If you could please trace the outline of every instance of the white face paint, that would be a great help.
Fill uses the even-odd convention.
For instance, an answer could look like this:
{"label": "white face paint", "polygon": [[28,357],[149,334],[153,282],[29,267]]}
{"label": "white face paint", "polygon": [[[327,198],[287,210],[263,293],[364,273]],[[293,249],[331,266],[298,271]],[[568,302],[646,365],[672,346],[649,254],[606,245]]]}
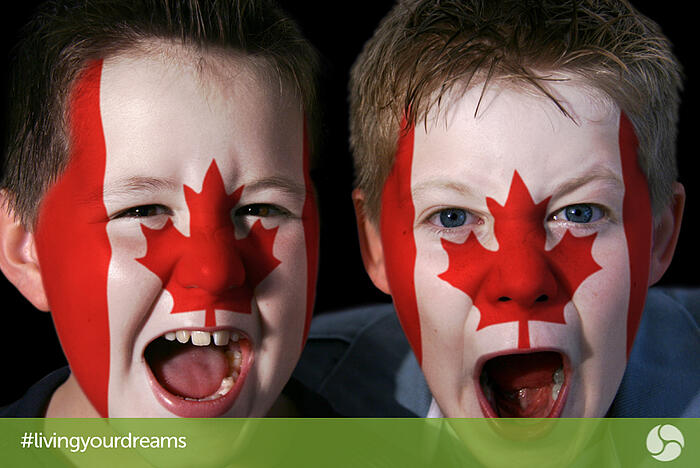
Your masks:
{"label": "white face paint", "polygon": [[[221,68],[202,71],[182,59],[133,54],[105,60],[101,68],[98,109],[104,134],[105,161],[103,202],[107,217],[104,221],[110,252],[107,279],[109,350],[107,363],[63,344],[73,369],[108,367],[107,403],[109,417],[228,416],[237,417],[264,416],[288,379],[301,353],[308,301],[313,299],[313,288],[308,288],[307,245],[316,248],[305,229],[310,189],[305,172],[303,110],[296,98],[280,95],[279,84],[255,68],[246,58],[211,59]],[[68,342],[81,340],[75,335],[97,333],[88,320],[63,327]],[[105,397],[85,388],[102,388],[79,371],[77,380],[96,409]],[[93,164],[83,155],[70,161],[74,168]],[[75,268],[99,269],[99,262],[88,262]],[[101,186],[100,181],[89,181],[82,196],[89,198],[88,186]],[[64,291],[66,297],[79,291]],[[82,291],[97,296],[100,291]]]}
{"label": "white face paint", "polygon": [[[428,126],[415,125],[410,180],[414,214],[415,267],[412,278],[397,272],[400,255],[388,255],[386,267],[392,291],[405,282],[414,282],[418,319],[412,320],[397,301],[397,308],[408,337],[420,337],[418,353],[426,379],[443,413],[448,417],[525,416],[601,417],[606,413],[619,385],[626,364],[628,307],[630,302],[630,266],[623,214],[626,182],[621,165],[620,110],[588,87],[572,82],[553,82],[550,87],[574,119],[570,119],[545,97],[530,95],[505,86],[493,85],[480,104],[478,116],[473,115],[482,91],[478,86],[450,104],[442,114],[430,116]],[[402,213],[388,213],[386,199],[381,210],[384,252],[389,242],[401,242],[386,227]],[[479,384],[486,377],[489,385]]]}

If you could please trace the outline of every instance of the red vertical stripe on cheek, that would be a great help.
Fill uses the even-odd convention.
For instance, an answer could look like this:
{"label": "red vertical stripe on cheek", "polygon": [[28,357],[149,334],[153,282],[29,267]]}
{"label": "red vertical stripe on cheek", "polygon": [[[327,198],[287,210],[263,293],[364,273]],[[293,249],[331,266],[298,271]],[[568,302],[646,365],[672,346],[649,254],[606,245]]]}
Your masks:
{"label": "red vertical stripe on cheek", "polygon": [[630,353],[641,317],[647,292],[651,254],[652,226],[651,206],[647,180],[638,163],[638,142],[632,125],[623,112],[620,117],[619,132],[619,142],[625,191],[623,203],[623,219],[628,251],[630,267],[630,293],[627,324],[627,356]]}
{"label": "red vertical stripe on cheek", "polygon": [[109,330],[107,292],[107,279],[111,250],[106,229],[108,219],[106,209],[102,200],[106,155],[99,103],[102,61],[93,64],[84,71],[75,84],[68,107],[70,138],[69,162],[64,172],[46,194],[40,206],[35,236],[42,277],[57,332],[71,369],[85,394],[99,413],[106,418],[108,414],[109,349]]}
{"label": "red vertical stripe on cheek", "polygon": [[307,265],[307,281],[306,302],[307,306],[302,343],[302,349],[307,339],[314,306],[318,266],[319,234],[319,218],[314,189],[310,174],[310,152],[306,121],[304,121],[303,134],[303,169],[306,192],[306,196],[303,208],[302,217],[304,230]]}
{"label": "red vertical stripe on cheek", "polygon": [[416,245],[414,235],[414,227],[415,209],[412,201],[411,188],[411,175],[414,141],[414,131],[412,127],[401,133],[399,140],[393,168],[384,185],[381,202],[380,230],[385,260],[385,267],[392,298],[402,326],[417,358],[419,363],[422,362],[421,334],[414,280],[416,257]]}

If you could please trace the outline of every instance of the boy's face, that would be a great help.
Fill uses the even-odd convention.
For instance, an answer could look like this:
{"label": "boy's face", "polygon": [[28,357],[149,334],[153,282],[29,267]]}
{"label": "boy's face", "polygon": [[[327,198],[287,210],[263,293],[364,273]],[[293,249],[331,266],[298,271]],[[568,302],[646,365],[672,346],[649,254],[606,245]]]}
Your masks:
{"label": "boy's face", "polygon": [[279,83],[253,68],[246,58],[227,58],[225,68],[197,70],[197,65],[184,65],[177,58],[116,57],[92,65],[77,82],[70,107],[71,155],[69,165],[42,202],[36,233],[38,255],[44,285],[60,339],[73,372],[85,395],[102,416],[168,417],[263,416],[281,391],[300,355],[314,293],[317,244],[317,213],[308,176],[303,113],[297,99],[279,94]]}
{"label": "boy's face", "polygon": [[503,417],[604,416],[619,386],[644,302],[649,273],[651,217],[647,184],[636,162],[636,139],[630,124],[618,108],[581,84],[558,82],[550,87],[574,120],[566,116],[547,98],[529,95],[507,87],[493,85],[481,101],[477,118],[474,113],[482,93],[478,86],[450,104],[449,110],[414,128],[400,139],[396,162],[383,190],[380,230],[388,282],[399,316],[441,410],[448,417],[499,416]]}

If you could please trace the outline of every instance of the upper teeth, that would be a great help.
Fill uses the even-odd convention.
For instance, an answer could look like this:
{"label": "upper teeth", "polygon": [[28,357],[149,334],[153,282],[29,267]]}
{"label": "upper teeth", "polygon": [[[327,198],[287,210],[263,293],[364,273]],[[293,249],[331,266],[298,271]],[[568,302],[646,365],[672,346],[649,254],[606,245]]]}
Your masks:
{"label": "upper teeth", "polygon": [[192,344],[196,346],[208,346],[211,342],[213,337],[214,344],[218,346],[225,346],[231,341],[238,342],[241,336],[236,332],[231,332],[227,330],[221,330],[213,332],[201,331],[197,330],[193,331],[187,330],[177,330],[179,331],[165,333],[164,338],[170,341],[176,340],[184,344],[191,340]]}
{"label": "upper teeth", "polygon": [[553,376],[553,380],[555,384],[563,384],[564,380],[564,372],[562,367],[560,367],[554,372]]}

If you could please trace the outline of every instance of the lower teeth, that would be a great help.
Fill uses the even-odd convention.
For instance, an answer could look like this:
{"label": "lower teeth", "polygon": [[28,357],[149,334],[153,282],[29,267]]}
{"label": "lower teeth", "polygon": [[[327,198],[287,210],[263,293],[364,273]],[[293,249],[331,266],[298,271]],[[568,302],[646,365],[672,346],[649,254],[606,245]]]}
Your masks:
{"label": "lower teeth", "polygon": [[201,398],[202,399],[185,398],[186,400],[195,401],[207,401],[216,399],[226,394],[233,386],[238,373],[234,371],[236,377],[232,376],[225,377],[222,381],[220,387],[211,395]]}
{"label": "lower teeth", "polygon": [[564,381],[564,372],[561,366],[553,375],[553,380],[554,384],[552,388],[552,398],[555,402],[559,395],[559,393],[563,385]]}
{"label": "lower teeth", "polygon": [[562,385],[561,383],[557,383],[559,384],[555,384],[552,388],[552,400],[556,401],[559,395]]}
{"label": "lower teeth", "polygon": [[219,388],[212,394],[202,398],[196,398],[184,397],[185,400],[198,402],[214,400],[220,398],[231,390],[240,375],[242,359],[242,354],[240,350],[227,350],[225,353],[228,360],[231,373],[229,376],[223,378]]}
{"label": "lower teeth", "polygon": [[[480,377],[480,384],[485,397],[498,416],[500,416],[500,412],[496,403],[491,381],[487,373],[483,372]],[[553,384],[551,392],[552,401],[556,402],[558,398],[565,379],[563,367],[560,367],[553,373],[552,378]],[[526,401],[525,388],[521,388],[511,393],[506,395],[506,397],[512,400],[517,400],[522,410],[525,410],[527,405]]]}

